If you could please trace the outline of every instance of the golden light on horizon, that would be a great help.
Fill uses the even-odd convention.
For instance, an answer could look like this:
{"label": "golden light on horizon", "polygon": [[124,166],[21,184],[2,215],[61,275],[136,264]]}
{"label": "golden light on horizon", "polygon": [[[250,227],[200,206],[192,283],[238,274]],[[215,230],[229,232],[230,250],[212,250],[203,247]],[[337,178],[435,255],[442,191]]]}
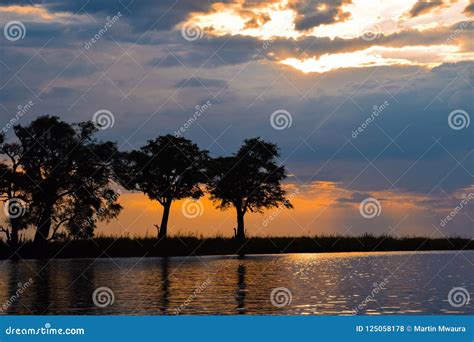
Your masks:
{"label": "golden light on horizon", "polygon": [[474,54],[458,53],[458,48],[455,46],[439,45],[433,46],[415,46],[399,48],[395,48],[381,47],[377,46],[364,50],[346,53],[330,54],[325,54],[318,58],[299,59],[295,58],[288,58],[280,62],[281,64],[288,65],[304,73],[316,72],[322,73],[345,68],[358,68],[378,66],[392,66],[396,65],[405,66],[418,66],[432,68],[447,62],[455,62],[461,60],[474,60]]}
{"label": "golden light on horizon", "polygon": [[[362,220],[359,211],[360,199],[354,199],[355,191],[345,188],[340,183],[327,181],[318,181],[303,186],[288,182],[284,186],[295,209],[277,208],[266,209],[263,213],[249,213],[245,216],[246,228],[250,236],[290,236],[313,235],[327,233],[344,233],[344,226],[347,220]],[[173,202],[169,222],[169,235],[185,235],[190,234],[208,236],[232,236],[236,221],[235,209],[231,207],[225,210],[216,209],[213,202],[206,196],[199,200],[199,212],[190,216],[183,213],[183,207],[188,200],[181,200]],[[113,235],[148,236],[156,236],[156,230],[155,225],[160,223],[162,212],[162,207],[158,202],[149,200],[143,193],[124,193],[119,200],[124,209],[117,219],[107,223],[99,223],[98,234]],[[425,198],[421,195],[391,191],[376,191],[369,194],[381,202],[385,218],[397,220],[407,213],[422,213],[431,209],[425,206]]]}

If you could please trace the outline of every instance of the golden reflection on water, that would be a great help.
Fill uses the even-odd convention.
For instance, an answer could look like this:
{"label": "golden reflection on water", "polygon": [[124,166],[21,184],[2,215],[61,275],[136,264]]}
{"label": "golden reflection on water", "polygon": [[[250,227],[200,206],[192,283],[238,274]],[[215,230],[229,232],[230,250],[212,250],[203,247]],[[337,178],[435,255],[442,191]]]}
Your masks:
{"label": "golden reflection on water", "polygon": [[[159,258],[99,259],[5,261],[0,266],[0,304],[10,302],[3,310],[8,314],[125,314],[129,315],[216,314],[331,314],[344,315],[353,314],[356,307],[359,314],[413,314],[474,313],[472,306],[452,308],[447,301],[447,294],[452,287],[463,286],[472,290],[474,283],[474,277],[471,264],[474,260],[474,252],[417,252],[389,252],[385,253],[339,253],[244,256],[240,257],[228,256]],[[91,295],[100,287],[108,287],[114,292],[114,303],[104,308],[94,306]],[[272,304],[270,294],[277,287],[287,288],[291,294],[291,303],[280,308]],[[23,284],[31,277],[35,281],[18,296],[19,283]],[[386,284],[374,296],[372,290],[387,278]]]}

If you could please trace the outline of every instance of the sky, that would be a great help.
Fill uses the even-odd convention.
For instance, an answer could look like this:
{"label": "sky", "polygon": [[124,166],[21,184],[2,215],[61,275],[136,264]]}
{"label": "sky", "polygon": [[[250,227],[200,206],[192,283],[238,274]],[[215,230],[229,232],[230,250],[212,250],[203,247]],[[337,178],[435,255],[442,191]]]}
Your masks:
{"label": "sky", "polygon": [[[293,1],[111,0],[4,0],[0,5],[0,122],[9,139],[14,139],[10,123],[25,125],[40,115],[56,115],[67,121],[103,120],[106,125],[97,138],[116,141],[121,150],[135,149],[159,135],[178,132],[215,156],[230,155],[237,151],[243,139],[258,136],[277,144],[281,153],[278,162],[285,165],[289,175],[284,185],[295,209],[270,209],[261,214],[247,214],[246,223],[248,235],[376,234],[473,237],[474,158],[473,153],[474,123],[469,124],[474,112],[473,91],[474,52],[473,29],[474,2],[465,0],[424,1],[374,0]],[[236,224],[235,212],[216,210],[207,197],[197,202],[183,200],[173,204],[169,225],[170,234],[231,235]],[[162,211],[158,203],[149,201],[143,194],[122,191],[120,201],[125,207],[117,220],[99,224],[98,234],[155,235]]]}

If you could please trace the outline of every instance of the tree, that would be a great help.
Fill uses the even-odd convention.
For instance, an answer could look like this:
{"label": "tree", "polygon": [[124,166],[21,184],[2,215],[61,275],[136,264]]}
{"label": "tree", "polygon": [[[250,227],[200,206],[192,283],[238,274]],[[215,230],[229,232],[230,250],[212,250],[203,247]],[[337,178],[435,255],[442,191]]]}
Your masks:
{"label": "tree", "polygon": [[209,168],[209,181],[207,185],[212,199],[216,203],[218,208],[225,210],[231,206],[235,207],[237,215],[237,230],[234,236],[241,240],[245,239],[244,215],[248,212],[261,212],[266,208],[276,207],[283,205],[288,208],[292,208],[292,204],[285,198],[286,193],[281,186],[281,181],[286,178],[286,172],[284,166],[278,166],[275,159],[280,155],[277,146],[260,138],[246,139],[237,153],[229,157],[220,157],[213,160]]}
{"label": "tree", "polygon": [[[14,129],[23,151],[20,165],[30,182],[28,187],[31,194],[30,212],[36,221],[36,230],[34,240],[35,245],[40,246],[44,245],[48,239],[54,239],[59,228],[64,227],[72,237],[76,238],[80,237],[91,236],[96,225],[96,221],[107,220],[117,216],[122,207],[116,202],[118,195],[111,187],[112,165],[112,157],[116,152],[116,144],[109,142],[98,142],[93,136],[98,131],[92,122],[84,122],[72,125],[62,121],[57,117],[43,116],[31,122],[29,126],[24,127],[17,125]],[[53,233],[50,238],[51,229]]]}
{"label": "tree", "polygon": [[144,192],[150,199],[158,201],[163,207],[162,220],[158,230],[158,239],[165,239],[167,235],[168,222],[172,201],[191,197],[196,199],[202,196],[203,192],[200,186],[205,180],[205,169],[208,159],[208,152],[200,150],[198,146],[185,138],[166,135],[149,141],[139,150],[127,153],[123,153],[115,168],[121,184],[128,190],[135,190]]}
{"label": "tree", "polygon": [[21,161],[23,150],[19,144],[13,143],[9,144],[3,143],[3,136],[0,140],[0,155],[6,156],[6,160],[0,161],[0,199],[3,203],[4,212],[6,214],[9,227],[1,227],[0,230],[6,234],[7,242],[11,247],[17,247],[19,240],[19,231],[26,228],[30,222],[30,216],[26,206],[31,199],[28,189],[29,180],[21,168]]}

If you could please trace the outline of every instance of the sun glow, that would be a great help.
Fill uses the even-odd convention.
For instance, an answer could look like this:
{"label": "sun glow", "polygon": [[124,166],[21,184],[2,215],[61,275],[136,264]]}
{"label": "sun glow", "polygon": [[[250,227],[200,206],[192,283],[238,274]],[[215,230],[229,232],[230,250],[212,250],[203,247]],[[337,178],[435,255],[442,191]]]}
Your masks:
{"label": "sun glow", "polygon": [[374,47],[364,50],[347,53],[331,54],[325,54],[318,58],[299,59],[295,58],[287,58],[279,63],[288,65],[305,73],[314,72],[322,73],[338,69],[347,68],[357,68],[379,66],[402,65],[411,65],[422,66],[431,68],[439,65],[445,62],[454,62],[460,60],[474,60],[474,54],[457,53],[458,48],[454,46],[437,45],[435,46],[416,46],[401,48]]}
{"label": "sun glow", "polygon": [[[423,15],[413,18],[407,18],[406,14],[417,0],[400,1],[396,0],[353,0],[353,2],[342,7],[343,11],[351,14],[348,19],[329,24],[323,24],[306,31],[297,31],[294,24],[296,12],[288,7],[288,1],[284,0],[279,2],[273,1],[255,4],[242,11],[243,2],[233,2],[228,4],[218,3],[213,6],[213,11],[209,13],[195,13],[187,22],[207,29],[209,34],[220,36],[227,35],[242,35],[268,39],[274,37],[299,38],[304,36],[354,38],[360,36],[368,29],[375,29],[380,33],[387,35],[405,30],[416,29],[423,30],[443,26],[448,26],[469,18],[463,13],[463,9],[469,4],[469,0],[461,0],[453,2],[439,10],[427,15]],[[321,4],[315,10],[322,12],[328,11],[328,4]]]}

